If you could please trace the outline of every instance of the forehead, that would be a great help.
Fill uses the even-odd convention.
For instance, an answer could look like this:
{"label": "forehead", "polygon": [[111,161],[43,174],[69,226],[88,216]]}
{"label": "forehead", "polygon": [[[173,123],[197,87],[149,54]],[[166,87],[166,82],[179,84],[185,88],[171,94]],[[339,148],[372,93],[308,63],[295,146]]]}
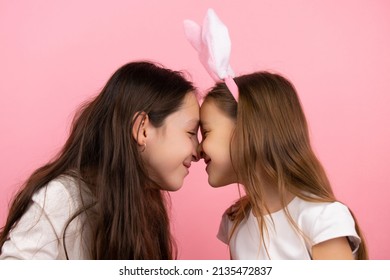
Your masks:
{"label": "forehead", "polygon": [[199,104],[196,98],[194,93],[191,92],[186,95],[179,109],[178,110],[167,117],[166,122],[167,123],[173,122],[175,124],[192,124],[197,125],[199,122]]}
{"label": "forehead", "polygon": [[214,101],[210,100],[208,100],[202,104],[200,111],[200,121],[202,126],[207,125],[217,125],[221,122],[223,121],[230,120],[231,121],[229,117],[227,117],[225,113],[216,105]]}

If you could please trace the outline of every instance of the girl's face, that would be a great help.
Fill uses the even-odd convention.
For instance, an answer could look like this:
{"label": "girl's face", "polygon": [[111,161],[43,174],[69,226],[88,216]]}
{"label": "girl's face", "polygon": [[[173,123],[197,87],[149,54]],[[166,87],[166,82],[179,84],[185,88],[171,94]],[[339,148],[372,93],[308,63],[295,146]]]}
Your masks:
{"label": "girl's face", "polygon": [[197,137],[197,133],[199,124],[199,104],[193,92],[186,95],[186,96],[180,109],[166,118],[163,125],[157,128],[151,126],[147,131],[146,146],[142,154],[148,169],[149,174],[154,181],[160,185],[162,189],[170,191],[175,191],[181,188],[185,177],[189,174],[189,170],[192,161],[198,161],[197,148],[199,144]]}
{"label": "girl's face", "polygon": [[202,104],[200,112],[201,123],[202,141],[200,145],[200,152],[207,166],[206,170],[208,174],[208,181],[211,186],[218,187],[238,182],[233,168],[230,153],[230,146],[232,135],[236,123],[219,109],[211,99]]}

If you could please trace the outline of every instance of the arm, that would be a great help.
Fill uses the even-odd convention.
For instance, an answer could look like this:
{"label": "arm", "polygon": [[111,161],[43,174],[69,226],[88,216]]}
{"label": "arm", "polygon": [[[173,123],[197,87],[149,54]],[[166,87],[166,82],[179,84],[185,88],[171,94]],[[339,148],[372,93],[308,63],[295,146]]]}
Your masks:
{"label": "arm", "polygon": [[[359,248],[360,240],[355,228],[355,222],[348,208],[344,205],[338,202],[336,202],[325,205],[319,214],[314,213],[310,216],[309,223],[314,223],[309,234],[312,244],[311,253],[312,259],[353,259],[356,257],[352,254]],[[320,210],[322,207],[320,203],[315,207]]]}
{"label": "arm", "polygon": [[322,242],[313,246],[312,249],[312,258],[315,260],[352,260],[354,259],[351,248],[348,241],[346,237],[339,237]]}

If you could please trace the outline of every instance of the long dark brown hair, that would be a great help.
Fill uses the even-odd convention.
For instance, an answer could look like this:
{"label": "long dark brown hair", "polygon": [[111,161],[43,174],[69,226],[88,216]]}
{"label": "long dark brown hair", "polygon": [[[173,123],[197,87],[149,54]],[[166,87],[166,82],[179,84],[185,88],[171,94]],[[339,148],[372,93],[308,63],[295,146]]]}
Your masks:
{"label": "long dark brown hair", "polygon": [[[231,236],[241,221],[246,217],[249,210],[253,211],[258,220],[261,237],[267,231],[263,216],[270,214],[268,203],[264,199],[264,190],[260,187],[266,183],[276,186],[280,201],[289,220],[297,231],[305,237],[302,231],[293,220],[287,208],[287,193],[291,193],[307,201],[322,202],[334,202],[336,199],[324,169],[311,147],[307,122],[297,93],[292,83],[280,75],[267,72],[258,72],[234,78],[240,92],[238,104],[234,99],[223,82],[218,84],[207,94],[204,102],[211,100],[229,117],[237,123],[230,146],[235,145],[236,149],[231,149],[231,157],[237,159],[233,164],[237,174],[237,182],[243,183],[246,194],[231,209],[229,213],[234,222]],[[356,229],[362,241],[359,247],[357,255],[357,259],[367,259],[368,255],[363,237],[355,218]],[[234,155],[232,151],[236,151]]]}
{"label": "long dark brown hair", "polygon": [[[86,185],[93,198],[92,204],[86,204],[68,221],[68,225],[79,214],[86,213],[88,218],[87,226],[90,227],[89,248],[91,259],[172,259],[176,257],[176,251],[170,231],[169,218],[167,211],[165,195],[156,183],[151,180],[143,164],[137,144],[132,135],[134,117],[140,112],[145,112],[154,126],[158,127],[162,125],[166,117],[179,109],[186,95],[195,89],[181,74],[148,62],[133,62],[123,66],[114,73],[98,96],[81,107],[73,122],[69,138],[57,157],[44,166],[36,170],[28,179],[12,202],[7,220],[0,234],[0,249],[7,239],[10,232],[29,208],[34,193],[62,174],[69,175],[75,178],[79,185]],[[63,237],[65,242],[65,232]]]}

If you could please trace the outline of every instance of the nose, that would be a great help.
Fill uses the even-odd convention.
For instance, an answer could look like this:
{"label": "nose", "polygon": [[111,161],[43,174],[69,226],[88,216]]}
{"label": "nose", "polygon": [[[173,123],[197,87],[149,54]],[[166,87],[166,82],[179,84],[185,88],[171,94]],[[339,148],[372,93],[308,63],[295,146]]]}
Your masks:
{"label": "nose", "polygon": [[199,142],[197,140],[196,143],[193,148],[192,157],[192,161],[196,162],[200,160],[199,146],[200,146]]}
{"label": "nose", "polygon": [[201,142],[198,146],[197,151],[199,159],[203,158],[204,157],[204,153],[202,145],[202,144]]}

